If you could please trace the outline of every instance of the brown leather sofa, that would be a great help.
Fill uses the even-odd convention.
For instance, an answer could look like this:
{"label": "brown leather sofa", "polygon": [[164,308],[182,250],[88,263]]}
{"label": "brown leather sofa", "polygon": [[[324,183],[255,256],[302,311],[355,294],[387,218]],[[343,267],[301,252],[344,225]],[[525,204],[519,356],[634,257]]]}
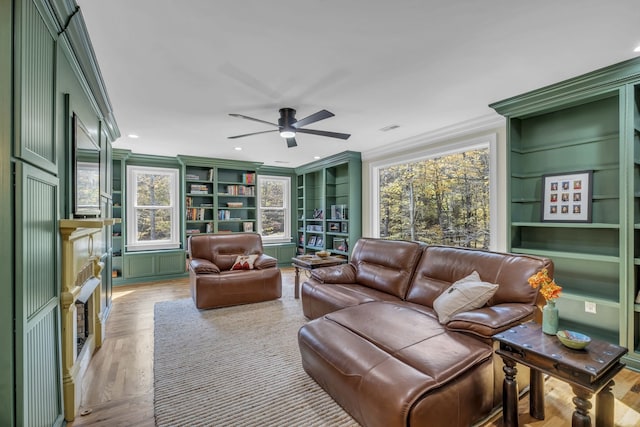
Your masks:
{"label": "brown leather sofa", "polygon": [[[301,293],[303,312],[310,320],[297,334],[304,370],[363,426],[468,426],[481,421],[501,405],[502,363],[494,354],[491,336],[534,317],[538,295],[526,279],[544,267],[553,275],[553,262],[545,258],[440,246],[426,246],[413,242],[372,239],[361,239],[355,244],[349,264],[313,270],[311,277],[303,283]],[[499,286],[489,286],[494,294],[483,307],[455,313],[446,324],[441,323],[433,302],[454,283],[476,270],[482,281]]]}
{"label": "brown leather sofa", "polygon": [[[281,273],[276,259],[263,253],[262,241],[260,235],[255,233],[236,233],[232,234],[217,234],[194,236],[190,237],[189,248],[190,256],[189,269],[191,294],[197,308],[205,309],[266,301],[280,298],[282,294],[282,284]],[[239,256],[249,261],[236,264]],[[247,268],[252,261],[251,269],[232,269],[235,268]]]}

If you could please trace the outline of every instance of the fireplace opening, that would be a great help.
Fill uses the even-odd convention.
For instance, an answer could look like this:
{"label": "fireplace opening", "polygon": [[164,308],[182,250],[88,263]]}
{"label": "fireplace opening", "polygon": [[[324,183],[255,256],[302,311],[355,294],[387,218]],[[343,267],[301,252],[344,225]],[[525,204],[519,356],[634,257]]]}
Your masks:
{"label": "fireplace opening", "polygon": [[76,348],[76,356],[80,354],[89,335],[89,322],[88,307],[88,303],[84,303],[80,301],[76,301],[75,305],[76,307],[76,329],[77,333]]}

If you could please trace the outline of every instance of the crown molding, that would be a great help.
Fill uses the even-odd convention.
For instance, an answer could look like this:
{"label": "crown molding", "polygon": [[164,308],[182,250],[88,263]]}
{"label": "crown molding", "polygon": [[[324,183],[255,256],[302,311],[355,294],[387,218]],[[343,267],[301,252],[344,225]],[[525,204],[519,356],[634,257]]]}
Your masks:
{"label": "crown molding", "polygon": [[478,117],[462,122],[391,143],[382,147],[362,152],[362,161],[369,161],[376,160],[393,154],[397,154],[400,150],[405,151],[415,148],[429,146],[440,142],[457,138],[467,135],[506,126],[505,118],[495,113],[492,113],[487,115]]}

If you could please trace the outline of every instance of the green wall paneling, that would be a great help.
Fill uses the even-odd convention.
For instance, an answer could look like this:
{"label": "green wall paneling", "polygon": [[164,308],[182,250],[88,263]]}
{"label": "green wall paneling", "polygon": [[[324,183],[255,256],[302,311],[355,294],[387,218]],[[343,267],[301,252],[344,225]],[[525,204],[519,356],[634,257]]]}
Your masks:
{"label": "green wall paneling", "polygon": [[278,267],[291,267],[291,258],[295,256],[296,245],[293,243],[289,243],[287,244],[267,244],[263,245],[264,253],[278,259]]}
{"label": "green wall paneling", "polygon": [[12,156],[13,110],[12,96],[13,68],[13,0],[0,0],[0,237],[0,271],[2,271],[4,285],[0,287],[0,346],[3,350],[0,354],[0,364],[3,368],[0,372],[0,425],[7,426],[15,425],[15,408],[14,349],[14,275],[13,271],[14,259],[13,197],[14,191],[13,167],[10,160]]}
{"label": "green wall paneling", "polygon": [[15,62],[15,97],[18,101],[15,106],[19,124],[15,131],[19,134],[16,139],[15,156],[54,173],[58,173],[56,146],[54,142],[54,110],[56,34],[50,23],[54,21],[48,9],[39,1],[16,1],[16,41],[20,54]]}
{"label": "green wall paneling", "polygon": [[130,252],[125,255],[123,259],[123,272],[125,280],[145,278],[153,278],[153,280],[166,276],[177,275],[183,275],[185,272],[185,254],[184,250],[173,250],[169,251],[137,252]]}
{"label": "green wall paneling", "polygon": [[[492,104],[493,109],[507,117],[508,153],[508,169],[511,177],[508,182],[509,214],[510,222],[508,230],[510,250],[552,257],[556,266],[556,279],[565,289],[558,303],[563,327],[572,328],[636,349],[640,346],[640,320],[633,300],[639,289],[637,281],[640,254],[639,231],[635,224],[640,224],[640,168],[638,164],[640,140],[635,130],[640,124],[638,109],[638,88],[640,84],[640,59],[636,58],[581,76]],[[541,221],[541,184],[543,174],[567,173],[582,170],[593,170],[592,223],[553,223]],[[627,357],[627,363],[640,369],[640,358],[636,350]],[[585,301],[596,302],[596,314],[585,312]]]}
{"label": "green wall paneling", "polygon": [[58,218],[59,180],[53,175],[18,160],[16,164],[16,194],[20,195],[16,202],[16,286],[15,290],[16,308],[16,393],[18,397],[16,407],[18,424],[29,425],[53,425],[62,423],[62,394],[60,334],[59,315],[59,286],[58,253],[59,249]]}

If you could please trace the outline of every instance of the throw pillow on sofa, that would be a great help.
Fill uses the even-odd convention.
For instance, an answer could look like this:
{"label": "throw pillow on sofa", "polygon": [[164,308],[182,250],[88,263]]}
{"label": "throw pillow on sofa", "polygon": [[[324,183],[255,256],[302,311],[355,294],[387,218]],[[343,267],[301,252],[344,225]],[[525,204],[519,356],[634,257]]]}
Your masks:
{"label": "throw pillow on sofa", "polygon": [[254,263],[258,256],[259,255],[241,255],[237,257],[231,269],[232,270],[250,270],[254,268]]}
{"label": "throw pillow on sofa", "polygon": [[485,305],[498,289],[499,285],[482,281],[478,274],[475,270],[473,273],[455,282],[439,296],[434,300],[433,307],[438,315],[439,322],[442,324],[448,323],[452,316],[458,313],[479,308]]}

